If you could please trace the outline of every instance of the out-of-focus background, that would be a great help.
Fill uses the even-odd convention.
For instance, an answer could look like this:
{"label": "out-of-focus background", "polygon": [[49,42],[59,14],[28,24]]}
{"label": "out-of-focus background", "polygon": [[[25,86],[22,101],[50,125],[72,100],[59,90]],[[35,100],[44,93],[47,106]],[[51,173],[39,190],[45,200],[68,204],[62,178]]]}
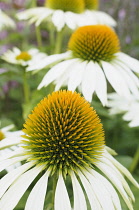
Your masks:
{"label": "out-of-focus background", "polygon": [[[110,14],[117,22],[116,31],[119,37],[121,45],[121,51],[126,53],[139,60],[139,0],[100,0],[100,10]],[[9,64],[4,61],[0,57],[0,118],[1,126],[3,127],[14,122],[16,129],[22,129],[22,125],[24,122],[22,111],[23,107],[23,99],[21,83],[22,83],[22,78],[20,78],[20,68],[17,66]],[[118,153],[117,159],[129,169],[135,155],[137,147],[139,146],[139,127],[133,128],[129,128],[127,122],[122,121],[122,115],[113,116],[109,116],[106,107],[102,107],[99,101],[93,102],[92,103],[101,119],[104,127],[106,139],[106,144],[117,151]],[[16,29],[3,29],[0,33],[0,56],[8,50],[15,46],[21,49],[28,49],[33,47],[37,47],[37,44],[34,25],[29,26],[26,21],[18,21],[15,16],[16,13],[27,8],[35,6],[43,6],[45,0],[0,0],[0,8],[16,22]],[[27,107],[26,106],[27,114],[49,91],[49,85],[47,90],[43,89],[37,92],[36,88],[41,80],[45,72],[41,72],[36,75],[32,75],[32,80],[28,81],[32,90],[32,99]],[[43,24],[41,28],[41,34],[43,42],[43,46],[40,50],[46,53],[50,51],[48,43],[49,41],[49,33],[46,25]],[[139,210],[139,190],[130,185],[135,195],[136,201],[134,208],[135,210]],[[133,171],[134,176],[139,182],[139,163]],[[27,192],[15,210],[23,210],[24,199],[27,197]],[[128,209],[123,202],[123,210]]]}

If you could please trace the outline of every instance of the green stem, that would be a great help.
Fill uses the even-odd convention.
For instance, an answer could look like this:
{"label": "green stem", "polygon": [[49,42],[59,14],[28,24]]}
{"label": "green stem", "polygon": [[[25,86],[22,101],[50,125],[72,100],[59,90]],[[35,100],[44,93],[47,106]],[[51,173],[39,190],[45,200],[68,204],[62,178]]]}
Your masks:
{"label": "green stem", "polygon": [[26,69],[24,69],[23,76],[23,84],[24,98],[24,102],[26,105],[29,101],[29,88],[27,80],[27,76]]}
{"label": "green stem", "polygon": [[53,53],[54,43],[55,45],[55,39],[54,35],[55,31],[55,29],[51,24],[50,31],[50,45],[51,53]]}
{"label": "green stem", "polygon": [[129,168],[129,170],[132,174],[136,168],[138,163],[139,163],[139,145],[138,147],[133,158],[133,160]]}
{"label": "green stem", "polygon": [[56,40],[55,49],[54,53],[57,54],[61,52],[62,41],[63,35],[63,31],[61,30],[62,31],[58,31],[57,34]]}
{"label": "green stem", "polygon": [[38,48],[42,48],[42,40],[41,36],[40,27],[38,26],[36,26],[36,36],[37,40]]}
{"label": "green stem", "polygon": [[53,188],[52,201],[53,208],[52,209],[54,210],[54,203],[55,193],[57,181],[57,175],[55,173],[53,176]]}

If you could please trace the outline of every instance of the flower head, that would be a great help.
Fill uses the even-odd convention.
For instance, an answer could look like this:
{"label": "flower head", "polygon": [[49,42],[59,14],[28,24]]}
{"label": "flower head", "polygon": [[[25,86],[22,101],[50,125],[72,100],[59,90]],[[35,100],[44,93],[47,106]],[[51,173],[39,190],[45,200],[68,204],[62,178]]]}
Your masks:
{"label": "flower head", "polygon": [[120,51],[119,40],[115,32],[110,28],[104,25],[100,26],[101,25],[97,25],[95,26],[87,26],[81,27],[78,29],[76,31],[71,37],[69,41],[68,48],[68,49],[72,51],[73,57],[78,58],[89,61],[91,60],[95,62],[100,62],[101,60],[106,61],[110,61],[115,57],[115,53],[119,52]]}
{"label": "flower head", "polygon": [[15,24],[14,21],[3,12],[2,11],[0,8],[0,31],[4,28],[6,27],[11,28],[15,28]]}
{"label": "flower head", "polygon": [[62,30],[64,26],[66,26],[71,29],[74,30],[80,26],[88,25],[103,24],[109,25],[113,27],[114,26],[116,26],[116,21],[107,14],[103,12],[93,10],[97,8],[97,3],[99,2],[95,0],[93,1],[85,0],[87,1],[81,0],[47,0],[44,7],[34,8],[29,9],[25,11],[23,11],[17,14],[18,19],[23,20],[28,20],[30,24],[35,22],[36,26],[37,26],[46,21],[51,21],[59,32],[60,31]]}
{"label": "flower head", "polygon": [[107,106],[110,108],[109,112],[111,115],[116,114],[124,114],[123,117],[124,120],[126,121],[130,121],[129,123],[129,127],[138,127],[139,125],[139,96],[138,98],[133,95],[128,99],[124,98],[120,96],[115,93],[112,93],[108,95],[108,102]]}
{"label": "flower head", "polygon": [[60,92],[55,92],[42,100],[34,110],[25,123],[23,131],[27,134],[24,138],[28,139],[23,141],[25,149],[32,154],[32,157],[38,164],[44,162],[46,169],[51,168],[53,173],[60,171],[65,174],[71,170],[77,171],[79,169],[87,167],[92,162],[96,162],[98,157],[100,157],[103,151],[104,147],[104,135],[102,125],[95,111],[91,108],[89,103],[87,103],[85,99],[79,96],[79,94],[65,91],[58,91]]}
{"label": "flower head", "polygon": [[[59,90],[62,85],[67,85],[69,90],[73,91],[77,88],[82,92],[87,101],[91,101],[94,91],[104,106],[107,104],[107,86],[106,82],[107,80],[116,92],[121,96],[128,98],[133,94],[139,97],[139,93],[138,89],[139,85],[139,81],[132,71],[139,72],[139,61],[121,52],[120,49],[119,39],[114,30],[107,26],[101,25],[93,25],[91,26],[86,26],[78,28],[73,34],[69,40],[68,49],[67,53],[58,54],[49,56],[42,60],[38,65],[33,65],[26,69],[29,70],[38,70],[47,66],[51,64],[56,64],[48,72],[44,77],[38,88],[39,89],[53,82],[56,84],[55,90]],[[57,65],[56,62],[61,62]]]}
{"label": "flower head", "polygon": [[[15,153],[2,162],[3,165],[11,165],[14,163],[22,160],[27,161],[21,166],[5,175],[0,181],[0,196],[1,198],[0,209],[14,209],[20,199],[34,179],[39,175],[39,178],[32,190],[27,200],[25,208],[29,210],[36,209],[43,210],[46,192],[47,191],[48,179],[55,179],[56,183],[56,188],[55,192],[54,205],[54,210],[63,210],[80,209],[87,210],[86,196],[87,196],[91,209],[102,209],[121,210],[121,207],[118,195],[115,189],[116,188],[123,198],[129,209],[132,209],[132,201],[134,201],[134,197],[124,177],[124,174],[135,186],[139,187],[138,183],[136,182],[128,171],[112,157],[110,153],[115,153],[114,151],[106,147],[104,141],[104,132],[98,116],[94,110],[87,101],[83,98],[78,93],[69,91],[59,91],[53,93],[46,98],[43,99],[34,109],[25,122],[23,131],[25,134],[19,144],[22,149],[20,153],[15,154]],[[71,180],[74,200],[74,204],[73,205],[67,191],[66,184],[68,180]],[[105,174],[106,178],[98,172],[98,170]]]}
{"label": "flower head", "polygon": [[38,49],[31,49],[27,51],[22,51],[19,49],[15,47],[14,46],[13,50],[9,50],[5,53],[3,54],[2,59],[10,63],[15,64],[16,64],[24,66],[29,66],[33,64],[38,63],[39,61],[45,57],[46,57],[46,54],[41,52],[40,53]]}

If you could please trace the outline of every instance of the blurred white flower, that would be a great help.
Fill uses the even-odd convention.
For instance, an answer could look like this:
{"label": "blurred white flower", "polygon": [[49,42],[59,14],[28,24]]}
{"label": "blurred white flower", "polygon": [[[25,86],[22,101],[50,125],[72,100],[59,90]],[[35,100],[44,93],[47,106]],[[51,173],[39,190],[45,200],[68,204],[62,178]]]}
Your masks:
{"label": "blurred white flower", "polygon": [[[75,92],[67,91],[59,91],[53,93],[41,101],[29,116],[25,123],[23,132],[25,132],[24,139],[21,143],[23,148],[23,150],[15,156],[15,153],[8,158],[0,162],[0,166],[4,167],[23,160],[26,161],[23,165],[5,175],[0,181],[0,196],[1,200],[0,205],[0,210],[11,210],[15,208],[20,199],[34,180],[39,174],[39,178],[31,191],[26,203],[25,210],[44,210],[44,205],[48,182],[51,179],[55,180],[56,184],[56,188],[54,194],[54,210],[87,210],[87,205],[86,198],[88,199],[91,209],[96,210],[121,210],[121,206],[117,190],[122,197],[129,209],[133,210],[132,201],[134,201],[134,196],[128,185],[128,184],[124,177],[127,177],[138,189],[139,186],[128,170],[112,157],[111,153],[116,153],[105,145],[104,140],[104,132],[99,118],[94,110],[85,99]],[[68,176],[70,178],[73,192],[74,204],[71,206],[71,195],[69,198],[67,187],[66,185]]]}
{"label": "blurred white flower", "polygon": [[[18,152],[21,152],[21,149],[17,146],[21,139],[21,135],[24,133],[21,131],[10,131],[14,126],[15,125],[10,125],[5,127],[4,127],[0,129],[0,160],[2,160],[8,158],[12,155],[12,157],[14,153],[16,156]],[[5,169],[8,173],[9,172],[14,169],[20,166],[21,165],[19,161],[18,163],[16,163],[10,166],[6,167],[6,165],[5,164]],[[10,148],[7,148],[7,144],[8,146]]]}
{"label": "blurred white flower", "polygon": [[39,26],[42,22],[46,22],[47,21],[52,22],[59,32],[60,32],[65,25],[71,29],[73,30],[80,26],[88,25],[105,24],[111,26],[116,26],[116,23],[114,19],[107,14],[103,12],[92,10],[90,10],[86,9],[85,5],[84,0],[47,0],[45,4],[46,7],[41,7],[28,9],[17,14],[17,18],[20,20],[28,20],[30,24],[35,23],[36,26]]}
{"label": "blurred white flower", "polygon": [[46,54],[41,52],[37,49],[33,48],[27,51],[22,51],[19,49],[15,47],[14,46],[13,50],[9,50],[5,53],[3,54],[1,58],[6,61],[13,64],[18,64],[24,66],[28,66],[28,68],[31,64],[31,66],[34,65],[38,64],[40,60],[41,60],[47,56]]}
{"label": "blurred white flower", "polygon": [[139,126],[139,97],[137,98],[133,95],[128,99],[120,96],[115,93],[111,93],[113,94],[108,94],[108,102],[107,106],[110,108],[109,113],[113,115],[114,114],[124,114],[123,117],[124,120],[126,121],[130,121],[129,126],[131,127],[135,127]]}
{"label": "blurred white flower", "polygon": [[4,28],[6,27],[15,28],[15,24],[13,20],[9,17],[0,9],[0,31]]}
{"label": "blurred white flower", "polygon": [[27,68],[28,71],[38,70],[46,67],[50,65],[50,64],[54,65],[46,74],[43,79],[38,88],[39,89],[50,84],[52,81],[56,84],[55,90],[59,90],[63,85],[67,84],[69,90],[73,91],[78,87],[83,94],[86,99],[91,102],[94,91],[104,106],[107,104],[107,80],[118,94],[127,98],[132,94],[139,96],[139,78],[132,72],[139,72],[139,61],[121,52],[120,51],[119,40],[115,32],[110,27],[102,25],[94,25],[92,26],[87,26],[81,27],[76,30],[71,37],[69,41],[68,47],[68,51],[64,53],[52,55],[45,58],[37,65],[33,65]]}

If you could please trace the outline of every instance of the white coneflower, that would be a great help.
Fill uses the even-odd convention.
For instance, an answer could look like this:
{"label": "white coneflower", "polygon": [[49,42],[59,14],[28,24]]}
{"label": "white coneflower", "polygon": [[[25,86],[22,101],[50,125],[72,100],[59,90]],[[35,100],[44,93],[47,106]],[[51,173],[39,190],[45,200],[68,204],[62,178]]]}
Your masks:
{"label": "white coneflower", "polygon": [[[55,66],[49,70],[47,74],[44,77],[38,88],[39,89],[45,86],[45,87],[52,82],[56,83],[55,91],[56,90],[60,89],[62,85],[67,85],[69,90],[73,91],[79,86],[85,98],[91,102],[94,91],[104,106],[107,102],[107,85],[106,81],[108,80],[111,85],[118,94],[127,98],[129,98],[132,93],[139,96],[139,92],[138,90],[139,84],[139,80],[132,71],[139,72],[139,61],[121,52],[120,51],[120,47],[119,40],[116,34],[110,27],[102,25],[95,25],[91,26],[87,26],[81,27],[76,30],[71,37],[69,41],[68,47],[68,51],[64,53],[52,55],[47,57],[41,61],[38,65],[33,65],[26,69],[31,70],[40,69],[50,65],[51,64],[55,64]],[[58,65],[54,63],[59,62]]]}
{"label": "white coneflower", "polygon": [[[10,125],[5,127],[4,127],[0,129],[0,160],[3,160],[3,158],[5,159],[10,156],[11,152],[15,151],[14,152],[16,153],[18,151],[19,147],[15,146],[13,146],[20,142],[21,136],[24,133],[21,131],[10,131],[14,126],[15,125]],[[5,168],[5,170],[9,172],[14,169],[21,165],[20,162],[17,163],[11,166]],[[10,145],[10,148],[6,148],[8,144],[9,147]]]}
{"label": "white coneflower", "polygon": [[[24,126],[23,132],[26,134],[20,144],[22,148],[21,154],[14,155],[0,162],[0,169],[22,160],[26,161],[23,165],[12,171],[3,177],[0,181],[0,195],[1,199],[0,206],[0,210],[10,210],[14,209],[18,202],[35,178],[39,175],[39,178],[30,193],[25,206],[25,210],[43,210],[46,192],[47,192],[48,178],[56,181],[56,189],[54,193],[54,210],[71,210],[71,208],[75,210],[87,210],[86,195],[92,210],[121,210],[121,207],[118,195],[116,190],[119,192],[130,210],[133,210],[132,201],[134,201],[134,197],[124,177],[125,175],[137,188],[139,186],[130,173],[109,154],[114,152],[105,146],[104,137],[104,132],[98,116],[95,111],[85,99],[75,92],[67,91],[59,91],[53,93],[39,103],[28,117]],[[67,179],[71,181],[74,200],[73,205],[71,202],[66,185]]]}
{"label": "white coneflower", "polygon": [[47,56],[46,54],[41,52],[37,49],[33,48],[27,51],[22,51],[16,47],[15,47],[11,50],[7,50],[9,51],[5,52],[1,58],[6,61],[13,64],[18,64],[24,66],[28,66],[38,64],[38,62]]}
{"label": "white coneflower", "polygon": [[47,21],[51,21],[57,29],[59,31],[63,30],[62,29],[65,25],[71,29],[73,30],[80,26],[87,25],[100,24],[104,24],[112,26],[115,26],[116,24],[112,17],[111,17],[107,14],[103,12],[96,11],[92,11],[88,10],[84,1],[85,0],[47,0],[45,4],[45,7],[32,8],[21,12],[17,14],[18,19],[23,20],[29,20],[29,23],[35,23],[37,27],[41,23]]}
{"label": "white coneflower", "polygon": [[108,102],[107,106],[111,109],[109,111],[111,115],[116,114],[124,114],[123,119],[126,121],[130,121],[129,126],[131,127],[135,127],[139,126],[139,97],[137,98],[133,95],[128,99],[124,98],[120,96],[115,93],[113,93],[108,95]]}
{"label": "white coneflower", "polygon": [[15,28],[15,24],[13,20],[8,16],[0,9],[0,32],[3,28],[7,27],[11,28]]}

